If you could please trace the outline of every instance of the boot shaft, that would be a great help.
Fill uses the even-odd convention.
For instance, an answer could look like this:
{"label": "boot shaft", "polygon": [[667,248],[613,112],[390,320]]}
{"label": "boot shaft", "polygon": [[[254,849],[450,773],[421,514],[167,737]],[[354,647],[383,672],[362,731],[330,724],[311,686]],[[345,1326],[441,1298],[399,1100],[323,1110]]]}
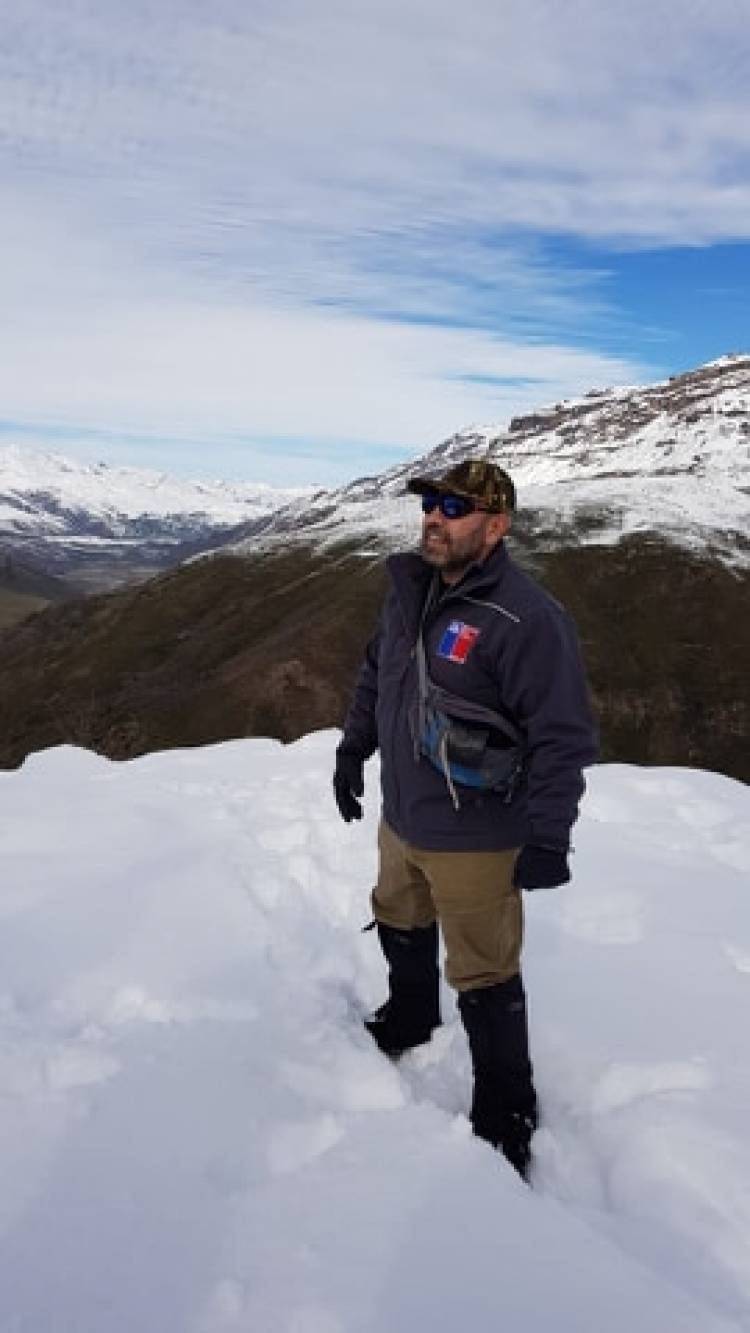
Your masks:
{"label": "boot shaft", "polygon": [[438,930],[437,923],[424,927],[402,930],[378,922],[377,927],[381,948],[389,966],[390,997],[395,1000],[416,999],[436,1003],[439,992],[438,946]]}
{"label": "boot shaft", "polygon": [[511,1072],[531,1078],[525,994],[520,974],[503,983],[461,993],[458,1002],[459,1012],[468,1037],[474,1072],[501,1077]]}
{"label": "boot shaft", "polygon": [[469,1042],[474,1073],[471,1120],[475,1134],[501,1150],[518,1172],[525,1177],[530,1159],[530,1141],[537,1124],[537,1103],[529,1051],[525,996],[520,975],[500,985],[462,993],[459,998],[459,1009]]}
{"label": "boot shaft", "polygon": [[432,1033],[441,1023],[439,998],[438,941],[437,925],[406,931],[377,923],[381,947],[389,966],[389,998],[364,1024],[383,1052],[396,1059],[404,1052],[429,1040]]}

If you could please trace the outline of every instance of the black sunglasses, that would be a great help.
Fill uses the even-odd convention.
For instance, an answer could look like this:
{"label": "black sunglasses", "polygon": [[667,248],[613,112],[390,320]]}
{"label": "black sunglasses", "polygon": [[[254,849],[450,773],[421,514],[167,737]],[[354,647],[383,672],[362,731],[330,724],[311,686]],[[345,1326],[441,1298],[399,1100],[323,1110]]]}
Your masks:
{"label": "black sunglasses", "polygon": [[449,520],[460,519],[482,508],[474,501],[465,497],[448,493],[427,492],[422,495],[421,504],[423,513],[428,514],[438,507],[442,515]]}

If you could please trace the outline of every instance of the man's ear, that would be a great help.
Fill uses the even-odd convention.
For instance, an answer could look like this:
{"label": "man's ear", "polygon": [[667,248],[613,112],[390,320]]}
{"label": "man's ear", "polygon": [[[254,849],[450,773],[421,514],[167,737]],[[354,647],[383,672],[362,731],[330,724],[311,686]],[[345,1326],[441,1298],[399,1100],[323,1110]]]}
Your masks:
{"label": "man's ear", "polygon": [[491,513],[488,525],[488,536],[492,542],[496,542],[505,537],[511,528],[511,515],[507,512],[501,513]]}

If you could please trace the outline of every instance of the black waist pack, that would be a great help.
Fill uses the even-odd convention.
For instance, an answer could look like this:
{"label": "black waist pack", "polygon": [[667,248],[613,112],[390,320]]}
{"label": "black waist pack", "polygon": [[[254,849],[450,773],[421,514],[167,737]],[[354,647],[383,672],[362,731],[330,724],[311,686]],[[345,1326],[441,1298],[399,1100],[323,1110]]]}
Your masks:
{"label": "black waist pack", "polygon": [[[507,803],[513,799],[523,776],[525,749],[523,736],[519,728],[500,713],[449,692],[436,685],[428,676],[424,646],[420,634],[417,645],[419,691],[412,722],[415,758],[426,757],[443,775],[455,808],[461,808],[456,786],[498,792]],[[501,744],[493,743],[494,738],[501,739]]]}

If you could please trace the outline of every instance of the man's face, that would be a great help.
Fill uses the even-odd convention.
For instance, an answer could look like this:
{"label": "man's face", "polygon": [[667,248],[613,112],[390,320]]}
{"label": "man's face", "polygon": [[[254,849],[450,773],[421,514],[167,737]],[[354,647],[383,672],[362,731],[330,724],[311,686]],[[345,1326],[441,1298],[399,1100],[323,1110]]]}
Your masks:
{"label": "man's face", "polygon": [[508,515],[476,510],[461,518],[446,519],[438,505],[423,516],[420,552],[426,562],[439,570],[447,582],[456,582],[472,563],[481,563],[508,530],[510,525]]}

